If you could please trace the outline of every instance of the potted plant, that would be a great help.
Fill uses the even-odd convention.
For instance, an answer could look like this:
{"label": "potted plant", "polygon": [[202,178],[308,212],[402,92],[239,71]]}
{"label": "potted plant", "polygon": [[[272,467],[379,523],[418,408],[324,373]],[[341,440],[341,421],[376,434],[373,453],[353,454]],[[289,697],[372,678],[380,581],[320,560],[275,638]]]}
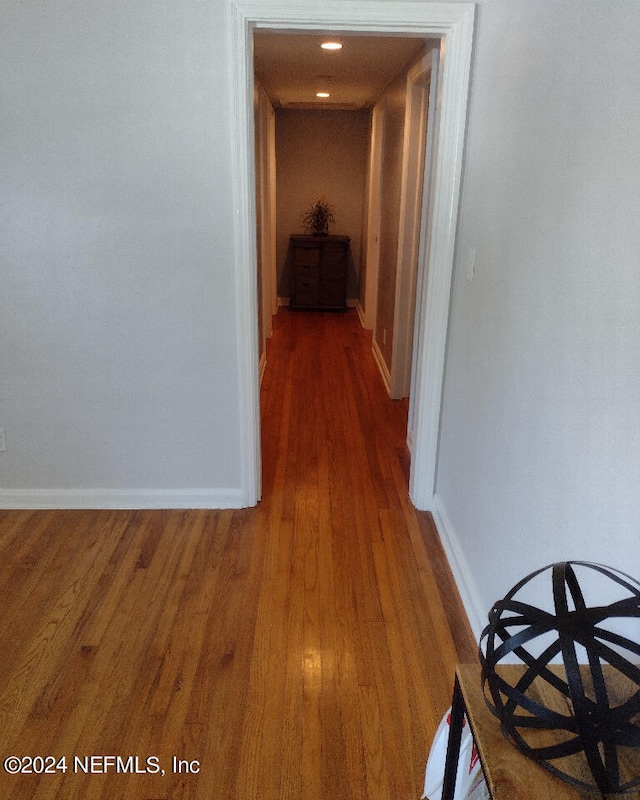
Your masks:
{"label": "potted plant", "polygon": [[314,235],[328,235],[329,224],[334,222],[334,218],[333,207],[324,197],[320,197],[310,204],[303,215],[302,220],[305,231]]}

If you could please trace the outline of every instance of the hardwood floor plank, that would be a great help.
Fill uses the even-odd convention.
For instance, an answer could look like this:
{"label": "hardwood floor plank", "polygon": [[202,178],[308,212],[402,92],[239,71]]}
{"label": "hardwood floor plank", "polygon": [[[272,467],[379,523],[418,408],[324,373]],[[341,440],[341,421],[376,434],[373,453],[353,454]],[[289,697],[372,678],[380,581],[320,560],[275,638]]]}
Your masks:
{"label": "hardwood floor plank", "polygon": [[[4,612],[0,646],[0,755],[132,756],[157,758],[165,775],[112,769],[87,775],[78,769],[52,775],[1,776],[0,800],[319,800],[407,800],[420,796],[429,745],[441,714],[449,704],[455,661],[475,659],[475,647],[431,518],[414,510],[407,494],[406,401],[390,401],[371,354],[371,334],[362,329],[355,313],[317,314],[280,312],[275,319],[262,392],[263,499],[255,509],[220,511],[20,511],[0,513],[0,600]],[[180,759],[181,772],[172,772],[173,757]],[[184,771],[197,760],[198,770]]]}

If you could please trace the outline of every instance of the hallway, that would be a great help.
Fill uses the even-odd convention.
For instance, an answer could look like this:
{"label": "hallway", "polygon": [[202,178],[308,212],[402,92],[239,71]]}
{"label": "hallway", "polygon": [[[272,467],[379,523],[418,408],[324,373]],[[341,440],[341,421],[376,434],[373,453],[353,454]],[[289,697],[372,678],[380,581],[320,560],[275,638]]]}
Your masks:
{"label": "hallway", "polygon": [[299,797],[389,798],[418,796],[427,750],[436,725],[449,702],[454,662],[475,659],[475,644],[465,622],[452,580],[429,515],[416,512],[408,500],[407,401],[390,401],[371,352],[371,334],[362,328],[355,311],[344,314],[292,313],[282,308],[275,319],[262,393],[264,484],[263,512],[268,510],[271,530],[278,528],[286,545],[278,552],[292,580],[288,591],[280,585],[281,603],[293,617],[280,630],[287,666],[302,658],[303,669],[297,678],[303,713],[295,750],[304,767]]}
{"label": "hallway", "polygon": [[429,515],[416,513],[407,499],[406,404],[388,399],[373,361],[369,337],[354,314],[294,314],[282,309],[276,318],[263,385],[264,497],[258,508],[232,511],[0,511],[0,597],[4,627],[0,639],[0,752],[6,756],[56,756],[56,766],[46,774],[3,775],[0,800],[323,800],[411,800],[420,797],[428,748],[438,721],[449,704],[455,661],[474,659],[475,649]]}

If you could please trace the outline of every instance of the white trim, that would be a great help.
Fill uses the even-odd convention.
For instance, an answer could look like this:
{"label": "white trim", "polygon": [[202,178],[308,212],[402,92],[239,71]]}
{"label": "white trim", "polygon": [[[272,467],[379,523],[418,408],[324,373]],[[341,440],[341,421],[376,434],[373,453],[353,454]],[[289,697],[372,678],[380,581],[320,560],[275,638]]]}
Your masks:
{"label": "white trim", "polygon": [[429,269],[428,256],[430,249],[432,226],[432,213],[437,137],[439,126],[439,117],[438,99],[441,95],[440,88],[440,51],[434,48],[431,52],[432,61],[430,73],[430,83],[428,105],[425,168],[423,179],[422,216],[418,254],[418,267],[416,279],[414,302],[413,329],[411,336],[409,410],[407,428],[407,442],[410,452],[412,452],[414,417],[417,396],[416,383],[418,356],[420,349],[420,332],[424,319],[425,288]]}
{"label": "white trim", "polygon": [[372,351],[380,373],[388,394],[390,390],[390,383],[391,377],[383,355],[375,338],[372,343]]}
{"label": "white trim", "polygon": [[275,193],[275,112],[267,95],[263,88],[256,83],[256,94],[257,100],[255,105],[257,138],[256,149],[257,214],[260,229],[259,242],[260,247],[259,260],[261,296],[259,300],[262,314],[262,325],[260,349],[264,350],[266,340],[271,337],[273,330],[272,317],[277,311]]}
{"label": "white trim", "polygon": [[377,313],[380,239],[382,197],[381,184],[384,138],[386,110],[386,101],[384,98],[373,107],[371,118],[367,215],[366,265],[365,278],[365,305],[363,326],[369,330],[375,330]]}
{"label": "white trim", "polygon": [[233,10],[246,23],[261,28],[277,28],[295,30],[343,30],[376,33],[430,35],[448,35],[463,18],[474,12],[474,3],[423,2],[425,0],[325,0],[321,5],[314,0],[298,0],[294,5],[280,0],[227,0]]}
{"label": "white trim", "polygon": [[356,300],[354,306],[358,314],[361,325],[365,330],[367,327],[365,321],[365,313],[363,308],[359,300]]}
{"label": "white trim", "polygon": [[259,379],[261,387],[262,383],[262,379],[263,380],[267,365],[266,352],[263,352],[260,357],[259,367],[259,371],[260,377]]}
{"label": "white trim", "polygon": [[427,142],[427,133],[434,130],[428,123],[427,116],[436,114],[436,107],[429,109],[429,95],[433,58],[430,50],[408,71],[406,86],[406,105],[403,150],[395,294],[390,393],[392,399],[409,397],[413,343],[414,319],[416,301],[417,271],[427,267],[419,262],[422,230],[428,222],[423,203],[423,194],[428,191],[428,177],[431,169],[426,157],[433,149],[432,144]]}
{"label": "white trim", "polygon": [[234,178],[235,240],[237,287],[237,322],[240,401],[239,405],[242,502],[252,506],[260,497],[259,374],[257,348],[257,302],[253,125],[252,28],[324,30],[444,37],[444,46],[439,143],[436,161],[433,212],[433,226],[423,318],[419,326],[421,345],[418,349],[410,489],[411,499],[418,508],[428,509],[433,501],[450,293],[454,256],[475,9],[474,3],[435,3],[401,0],[301,0],[289,5],[277,0],[226,0],[230,10],[233,113],[230,121],[234,144],[232,167]]}
{"label": "white trim", "polygon": [[231,88],[232,93],[233,125],[231,138],[232,151],[234,227],[236,298],[238,312],[236,316],[236,331],[238,342],[237,360],[239,392],[240,491],[243,506],[254,506],[261,497],[261,470],[259,390],[259,363],[257,267],[255,165],[252,51],[249,27],[245,16],[236,3],[230,2],[230,19],[232,47]]}
{"label": "white trim", "polygon": [[[268,109],[268,154],[269,162],[268,166],[269,180],[270,237],[270,251],[269,255],[271,267],[270,286],[271,316],[275,315],[278,309],[277,298],[277,249],[276,245],[277,223],[276,211],[277,207],[276,155],[275,124],[275,111],[269,102]],[[270,336],[272,333],[272,322],[270,328]]]}
{"label": "white trim", "polygon": [[242,494],[236,489],[134,490],[78,489],[67,490],[59,489],[8,490],[0,490],[0,509],[171,509],[175,508],[194,509],[223,509],[240,508],[244,506]]}
{"label": "white trim", "polygon": [[409,489],[410,497],[417,508],[426,510],[432,507],[436,488],[436,472],[445,358],[449,318],[450,295],[453,271],[464,144],[471,58],[476,6],[467,5],[456,22],[452,21],[443,48],[443,61],[440,73],[439,122],[431,214],[432,225],[428,261],[428,274],[416,303],[421,310],[417,321],[417,335],[415,382],[411,414],[413,447]]}
{"label": "white trim", "polygon": [[486,625],[488,610],[484,608],[478,594],[473,577],[473,573],[469,566],[462,547],[447,513],[438,496],[436,494],[433,499],[432,515],[452,573],[475,639],[479,641],[482,631]]}

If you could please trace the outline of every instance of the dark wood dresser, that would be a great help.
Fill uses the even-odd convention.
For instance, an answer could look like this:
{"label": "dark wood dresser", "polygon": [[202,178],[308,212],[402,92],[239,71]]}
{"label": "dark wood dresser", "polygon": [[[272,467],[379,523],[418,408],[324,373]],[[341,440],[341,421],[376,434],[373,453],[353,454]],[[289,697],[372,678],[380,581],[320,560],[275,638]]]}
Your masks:
{"label": "dark wood dresser", "polygon": [[348,266],[351,257],[350,248],[350,237],[333,235],[291,235],[287,258],[291,278],[290,289],[290,308],[294,310],[346,310],[346,294]]}

